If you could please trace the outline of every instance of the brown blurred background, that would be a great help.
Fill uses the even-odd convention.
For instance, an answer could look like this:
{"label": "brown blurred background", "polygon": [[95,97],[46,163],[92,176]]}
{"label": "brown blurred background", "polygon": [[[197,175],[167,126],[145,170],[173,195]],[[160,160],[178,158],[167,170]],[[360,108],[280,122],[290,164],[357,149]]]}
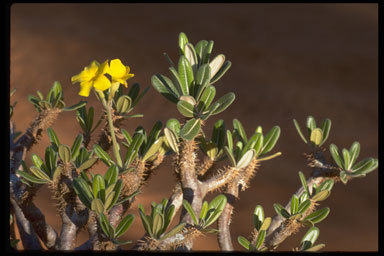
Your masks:
{"label": "brown blurred background", "polygon": [[[255,205],[262,204],[266,216],[274,216],[273,203],[285,204],[300,185],[298,170],[310,175],[303,154],[307,149],[295,130],[291,119],[295,118],[303,126],[308,115],[314,116],[318,123],[327,118],[332,119],[332,128],[326,146],[333,142],[340,148],[348,148],[355,140],[361,143],[360,159],[371,156],[378,158],[378,29],[377,4],[13,4],[11,11],[11,89],[18,89],[11,102],[18,101],[13,118],[19,131],[25,131],[36,113],[26,96],[39,90],[45,95],[55,80],[62,82],[66,105],[71,105],[85,99],[77,95],[80,86],[71,84],[70,79],[93,60],[101,62],[107,59],[119,58],[130,67],[135,76],[128,83],[136,82],[151,89],[135,109],[133,113],[143,113],[146,117],[126,122],[124,128],[131,132],[140,124],[148,130],[158,119],[165,123],[170,117],[181,117],[175,107],[152,88],[149,78],[156,73],[168,74],[168,64],[162,53],[166,52],[177,62],[177,45],[179,32],[184,31],[193,45],[203,39],[215,41],[213,55],[223,53],[233,66],[217,84],[217,97],[233,90],[237,99],[224,113],[211,119],[204,132],[210,134],[209,125],[220,118],[225,120],[228,128],[232,128],[232,119],[237,118],[242,122],[249,136],[259,124],[266,131],[275,125],[281,126],[281,136],[274,151],[282,151],[282,156],[262,164],[249,189],[241,193],[231,224],[233,242],[236,249],[243,250],[236,241],[239,235],[248,236],[252,230],[252,215]],[[317,243],[326,243],[325,251],[374,251],[378,249],[378,170],[361,179],[355,179],[345,186],[339,182],[333,189],[332,196],[320,205],[331,207],[330,215],[319,226],[321,233]],[[136,215],[135,223],[124,238],[136,240],[144,234],[137,211],[137,203],[143,204],[147,210],[152,201],[159,202],[170,195],[175,182],[169,158],[150,180],[129,212]],[[62,143],[71,145],[80,128],[74,118],[75,112],[64,112],[53,126]],[[46,215],[47,221],[60,233],[61,226],[49,191],[45,186],[34,200]],[[215,235],[207,235],[195,241],[194,250],[219,250]],[[287,239],[278,249],[289,250],[298,245],[306,230],[302,229],[300,233]],[[33,152],[42,156],[49,141],[45,133],[40,144],[33,148]],[[100,106],[92,94],[86,101],[100,111]],[[86,240],[87,236],[84,230],[78,238],[78,245]],[[96,170],[102,171],[106,168],[101,164]],[[28,154],[27,164],[32,165]]]}

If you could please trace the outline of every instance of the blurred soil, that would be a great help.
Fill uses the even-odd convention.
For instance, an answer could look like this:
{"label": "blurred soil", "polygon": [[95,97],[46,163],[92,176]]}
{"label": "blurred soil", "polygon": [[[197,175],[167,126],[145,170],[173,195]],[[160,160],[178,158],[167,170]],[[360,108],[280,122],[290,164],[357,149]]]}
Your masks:
{"label": "blurred soil", "polygon": [[[13,120],[18,131],[25,131],[36,113],[26,96],[39,90],[45,95],[55,80],[60,81],[63,87],[66,105],[71,105],[85,99],[77,95],[79,87],[71,84],[70,78],[79,72],[93,60],[103,61],[107,59],[119,58],[130,66],[135,76],[129,83],[139,82],[143,87],[151,87],[150,77],[157,73],[168,75],[168,64],[162,53],[167,52],[176,62],[178,33],[183,31],[194,44],[203,39],[215,41],[213,55],[223,53],[232,63],[231,69],[217,84],[217,97],[233,90],[237,98],[229,110],[207,122],[205,133],[210,134],[209,126],[219,118],[224,119],[228,128],[232,129],[232,119],[237,118],[244,124],[248,137],[259,124],[266,132],[275,125],[281,126],[281,136],[274,151],[282,151],[282,156],[262,164],[249,189],[241,193],[231,224],[233,242],[236,249],[241,250],[236,240],[239,235],[248,236],[252,230],[252,215],[255,205],[262,204],[266,216],[274,216],[273,203],[285,204],[300,185],[297,171],[310,172],[303,154],[307,149],[297,134],[292,121],[293,117],[303,126],[307,116],[312,114],[319,122],[326,118],[332,119],[332,128],[326,146],[333,142],[340,148],[348,148],[355,140],[361,143],[361,157],[378,157],[378,28],[377,4],[13,4],[11,11],[11,89],[18,89],[10,102],[17,102]],[[330,207],[331,211],[326,220],[318,225],[321,231],[318,243],[326,243],[326,251],[378,251],[378,170],[363,179],[355,179],[346,186],[337,183],[330,198],[320,205]],[[134,241],[144,235],[137,209],[137,202],[149,209],[151,201],[159,202],[170,195],[176,180],[172,172],[171,159],[167,159],[137,197],[136,203],[129,212],[135,214],[136,219],[125,238]],[[152,88],[135,109],[133,113],[142,113],[146,117],[125,122],[124,128],[131,132],[140,124],[148,130],[158,119],[164,123],[171,117],[180,117],[175,107]],[[61,142],[70,145],[80,130],[72,112],[64,112],[53,126]],[[60,233],[61,227],[50,192],[45,186],[34,200],[44,213],[48,222]],[[214,234],[196,239],[194,250],[219,250]],[[289,250],[298,246],[305,230],[290,238],[278,249]],[[33,152],[42,156],[49,141],[45,133],[40,144],[33,148]],[[97,115],[101,114],[99,105],[93,95],[86,99],[89,105],[96,108]],[[83,230],[77,240],[78,246],[87,239],[87,233]],[[103,172],[106,168],[101,165],[94,169]],[[26,164],[31,165],[29,152]]]}

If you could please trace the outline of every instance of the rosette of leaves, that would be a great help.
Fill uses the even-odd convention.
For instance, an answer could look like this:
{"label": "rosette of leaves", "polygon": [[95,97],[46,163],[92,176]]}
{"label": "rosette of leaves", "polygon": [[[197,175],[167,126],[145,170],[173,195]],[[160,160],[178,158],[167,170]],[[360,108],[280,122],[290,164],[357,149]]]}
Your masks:
{"label": "rosette of leaves", "polygon": [[211,138],[209,141],[204,135],[199,137],[198,138],[198,139],[200,143],[200,147],[203,152],[212,160],[215,161],[221,159],[226,154],[223,154],[224,150],[226,134],[225,124],[223,120],[221,119],[214,124]]}
{"label": "rosette of leaves", "polygon": [[266,235],[266,233],[271,223],[271,219],[270,217],[264,218],[264,212],[262,206],[258,205],[255,208],[253,218],[254,216],[254,227],[256,231],[254,241],[250,242],[249,240],[242,236],[238,236],[238,240],[239,244],[243,246],[246,249],[250,251],[264,251],[268,249],[264,246],[264,242]]}
{"label": "rosette of leaves", "polygon": [[[234,118],[233,123],[234,130],[232,132],[227,129],[227,145],[223,148],[233,167],[244,168],[251,162],[254,157],[259,158],[266,155],[272,150],[276,143],[280,135],[280,126],[275,126],[264,136],[262,132],[262,127],[260,126],[256,129],[254,134],[248,139],[242,124],[240,121]],[[276,156],[282,154],[279,152],[267,158]]]}
{"label": "rosette of leaves", "polygon": [[168,200],[164,198],[160,204],[153,202],[151,205],[151,215],[146,215],[143,207],[140,203],[139,206],[138,204],[140,217],[145,231],[148,236],[157,240],[161,241],[173,236],[183,230],[185,223],[181,223],[179,224],[168,232],[166,232],[174,216],[175,212],[175,206],[172,204],[167,207]]}
{"label": "rosette of leaves", "polygon": [[314,252],[319,250],[325,247],[325,244],[322,244],[314,245],[320,233],[320,231],[317,227],[313,226],[314,227],[311,227],[303,237],[301,241],[300,247],[299,251]]}
{"label": "rosette of leaves", "polygon": [[329,149],[332,157],[334,161],[341,170],[339,176],[341,181],[345,184],[347,183],[349,179],[357,177],[363,177],[370,172],[374,170],[378,167],[378,159],[370,157],[364,159],[359,162],[356,161],[360,153],[360,146],[359,142],[354,142],[351,146],[349,150],[344,148],[342,150],[342,155],[339,154],[337,146],[333,144],[331,144]]}
{"label": "rosette of leaves", "polygon": [[86,105],[87,101],[82,101],[70,107],[65,107],[64,99],[63,94],[62,88],[60,83],[56,81],[50,89],[45,99],[44,98],[43,94],[39,91],[37,91],[37,97],[33,95],[28,95],[28,99],[33,105],[37,110],[39,113],[43,110],[47,110],[56,108],[65,111],[70,111],[75,110],[82,107]]}
{"label": "rosette of leaves", "polygon": [[102,213],[99,216],[99,223],[102,230],[105,236],[110,239],[111,242],[116,245],[124,245],[132,242],[131,240],[123,241],[116,240],[120,237],[125,234],[133,222],[134,220],[134,215],[130,214],[129,214],[123,218],[122,219],[116,227],[113,227],[110,223],[106,216]]}
{"label": "rosette of leaves", "polygon": [[231,61],[225,61],[225,56],[222,54],[217,55],[211,62],[210,57],[213,47],[213,41],[207,42],[205,39],[193,46],[184,33],[180,33],[179,38],[179,48],[180,56],[177,68],[167,54],[166,56],[171,64],[170,70],[171,79],[163,75],[159,74],[152,76],[151,82],[155,89],[166,98],[177,105],[177,108],[183,116],[190,119],[183,127],[180,134],[181,137],[187,140],[191,140],[199,133],[201,120],[206,120],[212,115],[216,115],[222,112],[231,105],[235,98],[235,94],[231,92],[223,96],[214,102],[216,90],[213,84],[221,78],[231,65]]}
{"label": "rosette of leaves", "polygon": [[217,229],[209,229],[208,227],[214,223],[220,216],[227,202],[227,199],[225,195],[217,195],[209,204],[206,200],[203,203],[200,214],[198,218],[195,212],[190,204],[187,200],[183,200],[183,205],[185,209],[191,217],[193,221],[194,226],[198,229],[204,232],[217,232]]}
{"label": "rosette of leaves", "polygon": [[118,178],[119,174],[118,167],[114,165],[107,170],[104,176],[97,174],[96,175],[90,174],[90,178],[84,171],[79,174],[81,175],[73,179],[73,187],[75,191],[79,198],[85,206],[98,214],[107,213],[114,205],[118,205],[131,198],[139,193],[138,191],[127,197],[119,200],[119,198],[122,188],[122,180]]}
{"label": "rosette of leaves", "polygon": [[147,92],[149,89],[149,87],[145,88],[140,94],[140,84],[136,83],[130,87],[130,88],[127,94],[124,94],[122,85],[119,88],[115,93],[112,105],[114,110],[115,110],[115,114],[122,116],[131,117],[141,117],[144,115],[139,114],[128,116],[127,114],[133,110],[133,109],[137,104],[143,97]]}
{"label": "rosette of leaves", "polygon": [[312,193],[310,192],[305,178],[302,172],[299,172],[299,175],[304,191],[300,196],[294,194],[291,198],[290,205],[290,211],[286,210],[281,204],[277,203],[274,204],[274,208],[278,215],[282,216],[283,218],[292,220],[296,220],[306,225],[312,226],[315,224],[320,222],[327,217],[330,211],[328,207],[320,209],[309,214],[305,214],[307,210],[316,203],[324,200],[329,197],[332,187],[333,189],[334,182],[332,179],[328,179],[323,182],[317,186],[315,184],[312,189]]}
{"label": "rosette of leaves", "polygon": [[308,116],[306,122],[307,133],[305,134],[302,132],[298,123],[294,118],[293,120],[294,124],[299,135],[303,141],[304,141],[307,145],[309,141],[313,146],[317,147],[321,147],[325,142],[328,138],[331,127],[331,121],[332,120],[328,119],[323,120],[321,127],[316,127],[316,123],[315,119],[311,116]]}

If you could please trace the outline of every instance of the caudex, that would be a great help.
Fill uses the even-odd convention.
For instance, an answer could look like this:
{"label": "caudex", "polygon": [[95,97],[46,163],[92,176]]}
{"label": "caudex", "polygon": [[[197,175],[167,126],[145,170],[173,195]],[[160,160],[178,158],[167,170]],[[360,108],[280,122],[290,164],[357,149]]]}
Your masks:
{"label": "caudex", "polygon": [[[16,132],[12,120],[10,124],[10,194],[11,211],[10,220],[11,229],[10,243],[13,248],[20,249],[20,244],[26,249],[73,250],[116,250],[122,245],[132,243],[132,250],[191,250],[195,238],[205,232],[216,233],[221,250],[234,251],[233,240],[230,230],[231,217],[242,192],[248,188],[252,179],[264,163],[282,154],[274,150],[280,135],[280,126],[274,126],[266,133],[261,126],[256,127],[253,134],[247,134],[241,122],[233,118],[233,128],[228,130],[223,120],[217,120],[212,127],[212,134],[204,133],[206,120],[217,116],[227,109],[235,100],[235,94],[230,92],[216,100],[216,84],[232,66],[222,53],[211,58],[214,42],[203,40],[193,45],[184,33],[180,33],[178,43],[179,59],[176,65],[168,55],[164,54],[169,63],[169,77],[159,74],[152,76],[151,81],[154,89],[175,105],[182,117],[168,119],[164,125],[158,120],[149,132],[139,125],[132,133],[123,128],[126,120],[144,115],[130,113],[149,89],[142,90],[139,84],[135,83],[126,92],[127,80],[133,77],[130,68],[117,59],[100,63],[94,61],[77,75],[72,77],[72,83],[80,83],[80,96],[88,97],[91,91],[102,105],[104,111],[99,120],[94,120],[94,108],[83,101],[71,107],[66,107],[61,84],[56,81],[45,97],[37,90],[37,96],[29,96],[28,100],[38,111],[35,119],[24,133]],[[325,244],[315,244],[320,233],[316,224],[325,219],[330,212],[328,207],[321,208],[320,203],[329,197],[334,184],[340,181],[345,184],[355,178],[364,176],[378,167],[378,159],[370,158],[357,161],[360,151],[360,142],[354,142],[350,148],[339,151],[336,145],[332,144],[328,148],[334,163],[326,163],[324,154],[327,148],[323,146],[327,139],[331,128],[331,120],[325,119],[318,127],[314,118],[309,115],[303,128],[293,119],[298,135],[308,146],[309,151],[306,155],[312,172],[308,178],[299,171],[301,186],[285,206],[278,203],[273,204],[277,215],[265,218],[263,207],[257,204],[253,213],[254,225],[252,233],[246,238],[240,235],[236,241],[248,251],[274,251],[288,237],[303,229],[308,229],[295,251],[316,251],[323,248]],[[139,204],[139,215],[145,232],[138,241],[126,241],[121,239],[136,217],[129,213],[133,202],[154,171],[160,166],[166,157],[171,157],[177,182],[172,194],[158,203],[152,202],[150,214]],[[48,185],[57,203],[57,210],[62,222],[60,234],[45,221],[45,216],[34,203],[35,194],[44,184]],[[60,143],[60,138],[51,127],[62,111],[76,111],[76,119],[82,131],[70,146]],[[33,165],[28,167],[24,161],[27,154],[46,132],[52,144],[47,146],[43,157],[35,154],[30,155]],[[81,228],[86,228],[90,239],[76,247],[76,237]],[[94,174],[94,166],[99,160],[105,165],[104,174]],[[209,192],[219,194],[209,203],[204,199]],[[178,210],[182,213],[176,225],[170,226]],[[20,237],[15,236],[15,224],[19,231]],[[10,108],[11,117],[15,109],[14,103]],[[101,130],[99,137],[95,136],[95,130]]]}

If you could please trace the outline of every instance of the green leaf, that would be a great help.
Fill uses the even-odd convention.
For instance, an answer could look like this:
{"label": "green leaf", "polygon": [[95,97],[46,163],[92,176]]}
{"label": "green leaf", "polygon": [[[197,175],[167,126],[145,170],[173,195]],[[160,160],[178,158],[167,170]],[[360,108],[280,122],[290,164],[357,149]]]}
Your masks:
{"label": "green leaf", "polygon": [[209,64],[204,64],[198,69],[195,80],[195,85],[197,89],[195,91],[194,95],[196,100],[199,101],[200,99],[201,94],[204,90],[209,84],[210,80],[210,68]]}
{"label": "green leaf", "polygon": [[233,147],[233,141],[232,134],[228,129],[226,133],[227,137],[228,150],[232,155]]}
{"label": "green leaf", "polygon": [[305,251],[309,252],[315,252],[320,250],[325,247],[325,244],[319,244],[314,246],[313,246]]}
{"label": "green leaf", "polygon": [[19,175],[23,178],[30,182],[40,184],[44,184],[48,182],[48,180],[46,180],[40,179],[24,171],[18,170],[17,169],[17,174]]}
{"label": "green leaf", "polygon": [[77,159],[75,158],[79,155],[81,144],[82,146],[83,139],[83,135],[81,134],[79,134],[75,139],[73,144],[71,148],[71,160]]}
{"label": "green leaf", "polygon": [[[303,237],[301,241],[302,246],[301,249],[302,250],[306,250],[310,248],[316,241],[318,237],[320,232],[318,228],[316,227],[311,227]],[[304,243],[307,242],[309,243]]]}
{"label": "green leaf", "polygon": [[310,214],[306,217],[305,216],[304,221],[308,220],[315,224],[320,222],[327,217],[330,211],[331,210],[327,207],[316,211]]}
{"label": "green leaf", "polygon": [[101,227],[103,231],[106,236],[110,237],[110,226],[111,226],[108,220],[104,214],[102,212],[99,216],[99,222]]}
{"label": "green leaf", "polygon": [[104,212],[104,207],[103,203],[100,199],[96,198],[97,199],[93,199],[91,205],[91,210],[97,212],[99,214]]}
{"label": "green leaf", "polygon": [[161,234],[161,232],[163,227],[164,221],[162,215],[160,213],[156,213],[153,219],[153,232],[155,236],[155,237],[159,237]]}
{"label": "green leaf", "polygon": [[214,142],[219,150],[223,148],[225,141],[225,124],[223,120],[221,119],[217,121],[216,121],[214,125],[211,138],[212,142]]}
{"label": "green leaf", "polygon": [[316,190],[319,192],[325,190],[331,191],[332,188],[334,184],[334,180],[330,179],[327,179],[327,180],[323,182],[318,186]]}
{"label": "green leaf", "polygon": [[198,111],[200,112],[208,109],[208,108],[211,104],[216,94],[216,90],[214,86],[208,86],[203,92],[201,96],[200,100],[197,106]]}
{"label": "green leaf", "polygon": [[173,83],[175,86],[176,91],[174,92],[178,97],[179,98],[182,94],[183,96],[181,82],[179,74],[174,67],[170,67],[169,70],[171,74],[171,78]]}
{"label": "green leaf", "polygon": [[60,142],[55,132],[52,128],[48,128],[47,130],[48,136],[52,144],[56,146],[56,148],[58,148],[60,144]]}
{"label": "green leaf", "polygon": [[82,163],[78,168],[80,171],[85,170],[90,168],[96,163],[97,159],[98,158],[91,158],[87,160]]}
{"label": "green leaf", "polygon": [[332,157],[335,162],[338,166],[339,167],[343,169],[343,166],[341,158],[338,152],[338,149],[336,145],[335,144],[331,144],[329,149]]}
{"label": "green leaf", "polygon": [[33,163],[36,167],[41,169],[43,164],[43,160],[37,155],[36,154],[32,154],[31,158]]}
{"label": "green leaf", "polygon": [[109,190],[110,190],[114,189],[113,188],[114,187],[109,187],[107,190],[106,195],[105,203],[104,207],[105,205],[105,210],[108,211],[110,210],[113,205],[113,200],[115,196],[116,192],[114,191],[109,192]]}
{"label": "green leaf", "polygon": [[316,202],[319,202],[324,200],[329,197],[329,196],[331,192],[328,190],[324,190],[319,192],[311,198],[313,199],[312,200]]}
{"label": "green leaf", "polygon": [[344,184],[346,184],[348,180],[348,177],[345,171],[341,171],[339,175],[340,179],[343,183]]}
{"label": "green leaf", "polygon": [[316,128],[316,124],[315,119],[311,116],[309,116],[307,117],[306,126],[308,130],[309,135],[311,134],[312,130],[314,130]]}
{"label": "green leaf", "polygon": [[219,107],[214,111],[213,111],[212,115],[214,115],[218,114],[222,112],[232,104],[232,103],[235,99],[235,94],[231,92],[223,96],[218,100],[214,103],[219,103]]}
{"label": "green leaf", "polygon": [[299,173],[300,180],[305,191],[308,195],[310,194],[309,191],[305,176],[304,175],[300,170]]}
{"label": "green leaf", "polygon": [[207,214],[204,227],[208,227],[218,219],[224,209],[225,206],[227,202],[227,199],[225,195],[222,194],[217,196],[208,204],[208,212],[212,210],[213,209],[215,209],[213,213],[209,214]]}
{"label": "green leaf", "polygon": [[112,184],[116,183],[118,178],[119,172],[118,167],[114,165],[109,168],[108,169],[104,177],[105,181],[107,187],[111,185]]}
{"label": "green leaf", "polygon": [[93,149],[93,150],[100,160],[101,159],[106,165],[110,166],[114,163],[108,153],[103,150],[100,146],[96,144]]}
{"label": "green leaf", "polygon": [[310,140],[315,146],[319,146],[321,143],[323,139],[322,130],[320,128],[317,128],[313,129],[311,133]]}
{"label": "green leaf", "polygon": [[125,166],[128,166],[136,156],[138,152],[140,147],[143,143],[145,138],[144,134],[140,133],[135,133],[137,134],[134,134],[132,141],[129,146],[126,153],[125,160]]}
{"label": "green leaf", "polygon": [[46,148],[45,155],[46,169],[45,169],[43,164],[42,169],[47,172],[45,173],[50,176],[56,168],[57,166],[57,155],[58,155],[54,150],[52,146],[50,146]]}
{"label": "green leaf", "polygon": [[197,55],[194,48],[192,44],[188,43],[187,43],[184,48],[184,52],[185,56],[189,62],[193,70],[195,74],[196,70],[198,62]]}
{"label": "green leaf", "polygon": [[299,198],[294,194],[291,199],[291,211],[290,209],[291,215],[298,213],[296,212],[298,212],[299,202]]}
{"label": "green leaf", "polygon": [[179,35],[179,48],[182,52],[184,55],[185,46],[188,42],[188,39],[185,33],[183,32],[182,31]]}
{"label": "green leaf", "polygon": [[355,163],[360,152],[360,146],[359,141],[358,143],[357,141],[353,143],[349,151],[350,155],[350,161],[349,168],[347,169],[351,169],[351,168]]}
{"label": "green leaf", "polygon": [[297,131],[302,140],[306,143],[307,143],[307,141],[305,137],[302,132],[298,123],[294,118],[293,120],[294,124]]}
{"label": "green leaf", "polygon": [[256,156],[259,156],[261,152],[264,140],[264,138],[262,134],[260,133],[255,133],[255,138],[254,138],[255,140],[254,149],[256,153]]}
{"label": "green leaf", "polygon": [[198,225],[199,223],[196,216],[194,211],[192,207],[189,202],[184,199],[182,204],[183,204],[184,207],[191,217],[195,225]]}
{"label": "green leaf", "polygon": [[132,99],[128,96],[126,95],[122,95],[118,100],[116,104],[116,107],[117,113],[122,114],[126,113],[131,107],[132,103]]}
{"label": "green leaf", "polygon": [[255,247],[258,249],[262,247],[260,246],[262,246],[266,236],[266,232],[265,230],[261,230],[258,235],[256,240]]}
{"label": "green leaf", "polygon": [[224,148],[224,151],[226,154],[231,163],[232,166],[235,167],[236,167],[236,161],[231,150],[229,150],[229,149],[226,145]]}
{"label": "green leaf", "polygon": [[216,82],[228,71],[231,66],[231,62],[229,61],[225,61],[224,63],[219,70],[211,79],[211,84],[215,83]]}
{"label": "green leaf", "polygon": [[[164,225],[162,232],[163,233],[165,232],[172,220],[174,216],[175,210],[175,206],[173,204],[168,207],[167,208],[165,212]],[[165,209],[165,206],[164,207]]]}
{"label": "green leaf", "polygon": [[71,152],[69,147],[65,145],[64,146],[63,144],[59,146],[58,150],[59,156],[63,162],[64,163],[69,163],[71,159]]}
{"label": "green leaf", "polygon": [[193,72],[191,65],[185,56],[181,56],[179,59],[178,67],[178,71],[181,83],[181,87],[183,95],[189,95],[189,90],[192,83],[194,79]]}
{"label": "green leaf", "polygon": [[177,104],[177,108],[179,111],[183,116],[191,118],[194,117],[194,106],[188,102],[183,100],[180,100]]}
{"label": "green leaf", "polygon": [[179,135],[180,129],[180,124],[178,120],[174,118],[172,118],[168,120],[166,124],[166,127],[171,130],[176,134],[174,135]]}
{"label": "green leaf", "polygon": [[175,87],[175,91],[170,88],[170,84],[171,86],[173,85],[172,81],[165,77],[166,76],[159,75],[155,75],[151,77],[151,82],[156,91],[157,91],[161,94],[166,98],[172,102],[175,103],[179,102],[178,101],[178,97],[176,92],[177,92],[176,88]]}
{"label": "green leaf", "polygon": [[233,119],[233,125],[235,132],[235,133],[238,137],[240,139],[245,143],[247,143],[247,137],[244,129],[240,121],[236,119]]}
{"label": "green leaf", "polygon": [[250,250],[250,243],[246,238],[242,236],[238,236],[238,240],[237,238],[239,244],[243,246],[245,249]]}
{"label": "green leaf", "polygon": [[251,162],[255,155],[255,150],[253,149],[249,150],[241,157],[241,158],[238,162],[236,167],[240,169],[243,168],[247,167],[250,163]]}
{"label": "green leaf", "polygon": [[82,202],[87,208],[91,209],[91,205],[93,197],[93,195],[92,195],[88,185],[85,180],[84,180],[81,178],[75,178],[72,183],[74,189],[79,198]]}
{"label": "green leaf", "polygon": [[34,166],[31,166],[30,168],[30,172],[34,174],[34,176],[35,176],[40,179],[48,181],[50,181],[50,178],[45,172],[38,168]]}
{"label": "green leaf", "polygon": [[188,140],[193,140],[195,136],[199,133],[201,127],[199,119],[191,118],[193,119],[188,120],[180,131],[180,136],[185,139]]}
{"label": "green leaf", "polygon": [[201,209],[199,220],[204,220],[208,211],[208,203],[209,202],[205,201],[204,202]]}
{"label": "green leaf", "polygon": [[143,161],[147,161],[150,157],[154,156],[159,150],[161,147],[163,143],[163,137],[162,137],[158,139],[157,139],[146,152],[144,156],[143,157]]}
{"label": "green leaf", "polygon": [[274,126],[266,135],[264,139],[264,145],[261,151],[260,155],[266,154],[267,153],[271,151],[275,145],[280,135],[280,127],[278,126]]}
{"label": "green leaf", "polygon": [[151,227],[151,224],[149,220],[145,214],[143,207],[140,204],[139,206],[139,211],[140,217],[142,221],[143,226],[147,234],[152,237],[153,235]]}
{"label": "green leaf", "polygon": [[290,215],[283,206],[278,203],[274,203],[276,204],[273,204],[274,210],[275,208],[276,213],[284,218],[286,218],[286,219],[290,217]]}
{"label": "green leaf", "polygon": [[208,63],[210,58],[214,43],[214,41],[210,40],[204,50],[203,56],[203,60],[202,62],[203,64]]}
{"label": "green leaf", "polygon": [[264,214],[263,207],[261,205],[257,205],[254,210],[253,218],[254,222],[254,227],[259,231],[264,221]]}
{"label": "green leaf", "polygon": [[103,201],[105,201],[105,183],[104,179],[100,174],[96,174],[93,179],[93,192],[94,198],[98,198],[102,200]]}
{"label": "green leaf", "polygon": [[85,106],[88,103],[85,101],[80,101],[80,102],[76,104],[69,107],[65,107],[61,109],[64,111],[71,111],[79,109]]}
{"label": "green leaf", "polygon": [[177,153],[178,151],[178,141],[176,136],[173,130],[170,129],[166,127],[165,129],[164,127],[164,134],[167,141],[169,145],[172,149],[173,151]]}
{"label": "green leaf", "polygon": [[351,162],[350,160],[351,158],[348,150],[347,149],[343,149],[342,151],[344,160],[344,168],[345,170],[349,170],[351,166],[350,167]]}
{"label": "green leaf", "polygon": [[374,170],[378,167],[378,160],[373,158],[369,158],[365,159],[356,164],[352,169],[353,170],[353,174],[351,174],[351,176],[358,175],[364,175]]}
{"label": "green leaf", "polygon": [[52,175],[52,180],[54,181],[55,179],[56,181],[62,171],[63,170],[62,167],[58,166],[54,171]]}
{"label": "green leaf", "polygon": [[187,223],[181,223],[169,231],[167,234],[165,234],[158,240],[162,241],[170,237],[174,236],[183,230],[186,224]]}
{"label": "green leaf", "polygon": [[118,225],[115,230],[115,236],[116,240],[118,238],[126,232],[129,228],[133,222],[134,220],[134,215],[130,214],[129,214],[123,218]]}
{"label": "green leaf", "polygon": [[302,214],[306,212],[305,211],[311,206],[311,200],[309,199],[307,199],[303,201],[299,204],[297,212],[298,213]]}
{"label": "green leaf", "polygon": [[322,124],[321,128],[323,133],[323,137],[322,141],[319,146],[322,146],[325,142],[327,139],[328,138],[331,127],[331,120],[329,119],[325,119]]}
{"label": "green leaf", "polygon": [[208,45],[208,41],[204,40],[200,40],[195,46],[195,50],[199,61],[199,65],[202,66],[204,58],[204,53],[205,55],[206,50],[205,50]]}

